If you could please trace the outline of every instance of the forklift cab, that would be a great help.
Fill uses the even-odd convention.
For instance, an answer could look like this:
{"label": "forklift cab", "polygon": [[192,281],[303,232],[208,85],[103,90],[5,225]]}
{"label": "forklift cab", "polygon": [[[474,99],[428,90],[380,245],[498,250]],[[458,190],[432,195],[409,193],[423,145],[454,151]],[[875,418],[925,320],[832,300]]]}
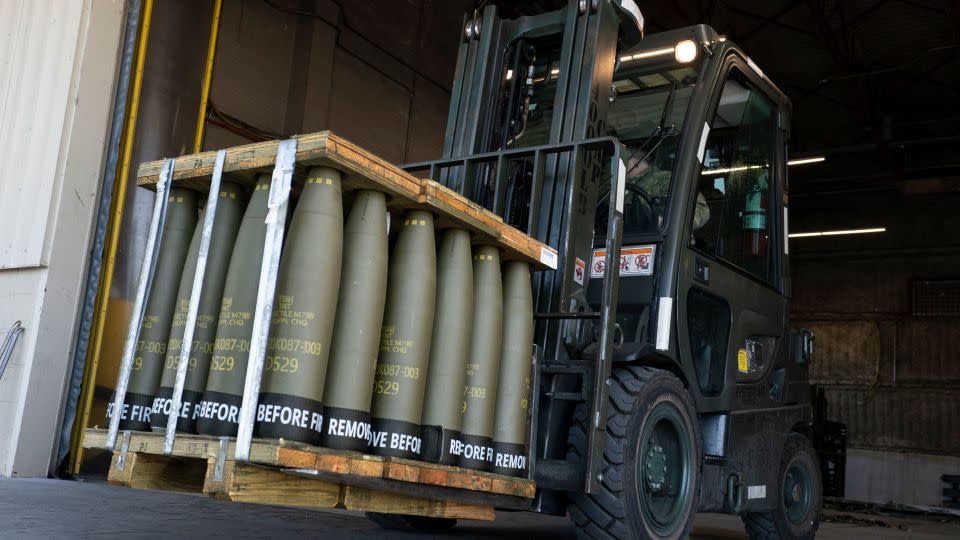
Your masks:
{"label": "forklift cab", "polygon": [[[622,142],[625,183],[623,214],[624,221],[617,320],[623,344],[615,348],[615,359],[633,361],[644,355],[672,357],[693,389],[700,413],[767,405],[766,400],[784,401],[783,374],[770,373],[778,358],[786,358],[789,281],[787,232],[786,155],[790,102],[744,53],[703,25],[648,36],[635,48],[621,53],[613,77],[613,94],[607,114],[608,133]],[[602,274],[607,203],[603,198],[598,204],[591,277]],[[766,393],[768,399],[750,399],[736,387],[760,383],[776,388]],[[587,297],[592,306],[600,301],[600,282],[589,283]],[[792,402],[802,398],[791,393]]]}

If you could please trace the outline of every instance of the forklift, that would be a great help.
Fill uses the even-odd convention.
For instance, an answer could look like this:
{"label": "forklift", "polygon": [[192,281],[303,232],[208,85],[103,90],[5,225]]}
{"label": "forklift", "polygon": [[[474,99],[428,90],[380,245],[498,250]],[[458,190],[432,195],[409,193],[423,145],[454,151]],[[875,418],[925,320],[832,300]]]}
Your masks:
{"label": "forklift", "polygon": [[[557,269],[534,274],[535,336],[529,440],[529,473],[539,489],[530,511],[571,516],[581,539],[682,538],[690,534],[696,511],[740,514],[751,539],[813,539],[819,523],[822,489],[817,455],[813,447],[808,368],[813,352],[813,333],[788,327],[790,293],[787,162],[791,106],[788,99],[745,52],[708,26],[696,25],[643,37],[643,17],[633,0],[570,0],[562,10],[507,19],[492,4],[465,17],[441,160],[405,165],[406,169],[432,178],[502,216],[506,222],[558,250]],[[370,517],[385,526],[437,531],[454,525],[450,520],[374,514]]]}

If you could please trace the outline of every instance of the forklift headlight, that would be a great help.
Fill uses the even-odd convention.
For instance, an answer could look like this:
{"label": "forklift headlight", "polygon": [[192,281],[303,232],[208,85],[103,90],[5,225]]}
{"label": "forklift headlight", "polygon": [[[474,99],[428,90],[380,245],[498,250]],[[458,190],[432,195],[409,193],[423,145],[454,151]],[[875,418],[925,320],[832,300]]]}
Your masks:
{"label": "forklift headlight", "polygon": [[674,56],[678,63],[689,63],[693,61],[697,58],[699,48],[696,42],[692,40],[684,40],[677,43],[674,49]]}

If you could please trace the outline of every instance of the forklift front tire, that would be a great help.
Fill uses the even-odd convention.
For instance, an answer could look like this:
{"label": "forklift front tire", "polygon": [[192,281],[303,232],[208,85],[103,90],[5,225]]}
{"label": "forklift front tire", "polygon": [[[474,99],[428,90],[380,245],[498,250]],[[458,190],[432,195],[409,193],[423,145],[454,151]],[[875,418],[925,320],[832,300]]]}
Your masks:
{"label": "forklift front tire", "polygon": [[[621,366],[613,370],[605,435],[601,487],[596,493],[574,493],[568,511],[582,539],[598,540],[633,539],[677,539],[687,537],[693,525],[700,478],[700,433],[692,398],[680,380],[670,372],[643,366]],[[583,461],[586,457],[588,411],[584,403],[576,409],[569,439],[570,457]]]}
{"label": "forklift front tire", "polygon": [[777,508],[769,512],[747,513],[742,515],[746,530],[752,540],[808,540],[813,539],[818,528],[822,503],[822,487],[817,456],[809,440],[801,434],[794,433],[787,436],[782,456]]}

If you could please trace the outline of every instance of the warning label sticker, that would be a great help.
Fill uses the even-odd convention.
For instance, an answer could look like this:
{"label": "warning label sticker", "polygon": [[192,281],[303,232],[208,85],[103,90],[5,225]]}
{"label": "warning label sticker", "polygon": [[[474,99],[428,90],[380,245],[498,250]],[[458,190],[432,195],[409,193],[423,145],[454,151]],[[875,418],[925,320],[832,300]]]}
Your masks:
{"label": "warning label sticker", "polygon": [[745,349],[742,348],[738,350],[737,360],[738,366],[738,370],[743,373],[749,373],[749,368],[748,355]]}
{"label": "warning label sticker", "polygon": [[[641,246],[624,246],[621,250],[619,262],[620,277],[639,276],[647,276],[652,275],[656,245],[643,245]],[[606,254],[606,249],[598,249],[593,252],[590,274],[591,278],[602,277],[606,266],[605,260]]]}
{"label": "warning label sticker", "polygon": [[584,283],[586,268],[586,262],[579,258],[575,259],[574,277],[574,281],[578,284],[583,285]]}

